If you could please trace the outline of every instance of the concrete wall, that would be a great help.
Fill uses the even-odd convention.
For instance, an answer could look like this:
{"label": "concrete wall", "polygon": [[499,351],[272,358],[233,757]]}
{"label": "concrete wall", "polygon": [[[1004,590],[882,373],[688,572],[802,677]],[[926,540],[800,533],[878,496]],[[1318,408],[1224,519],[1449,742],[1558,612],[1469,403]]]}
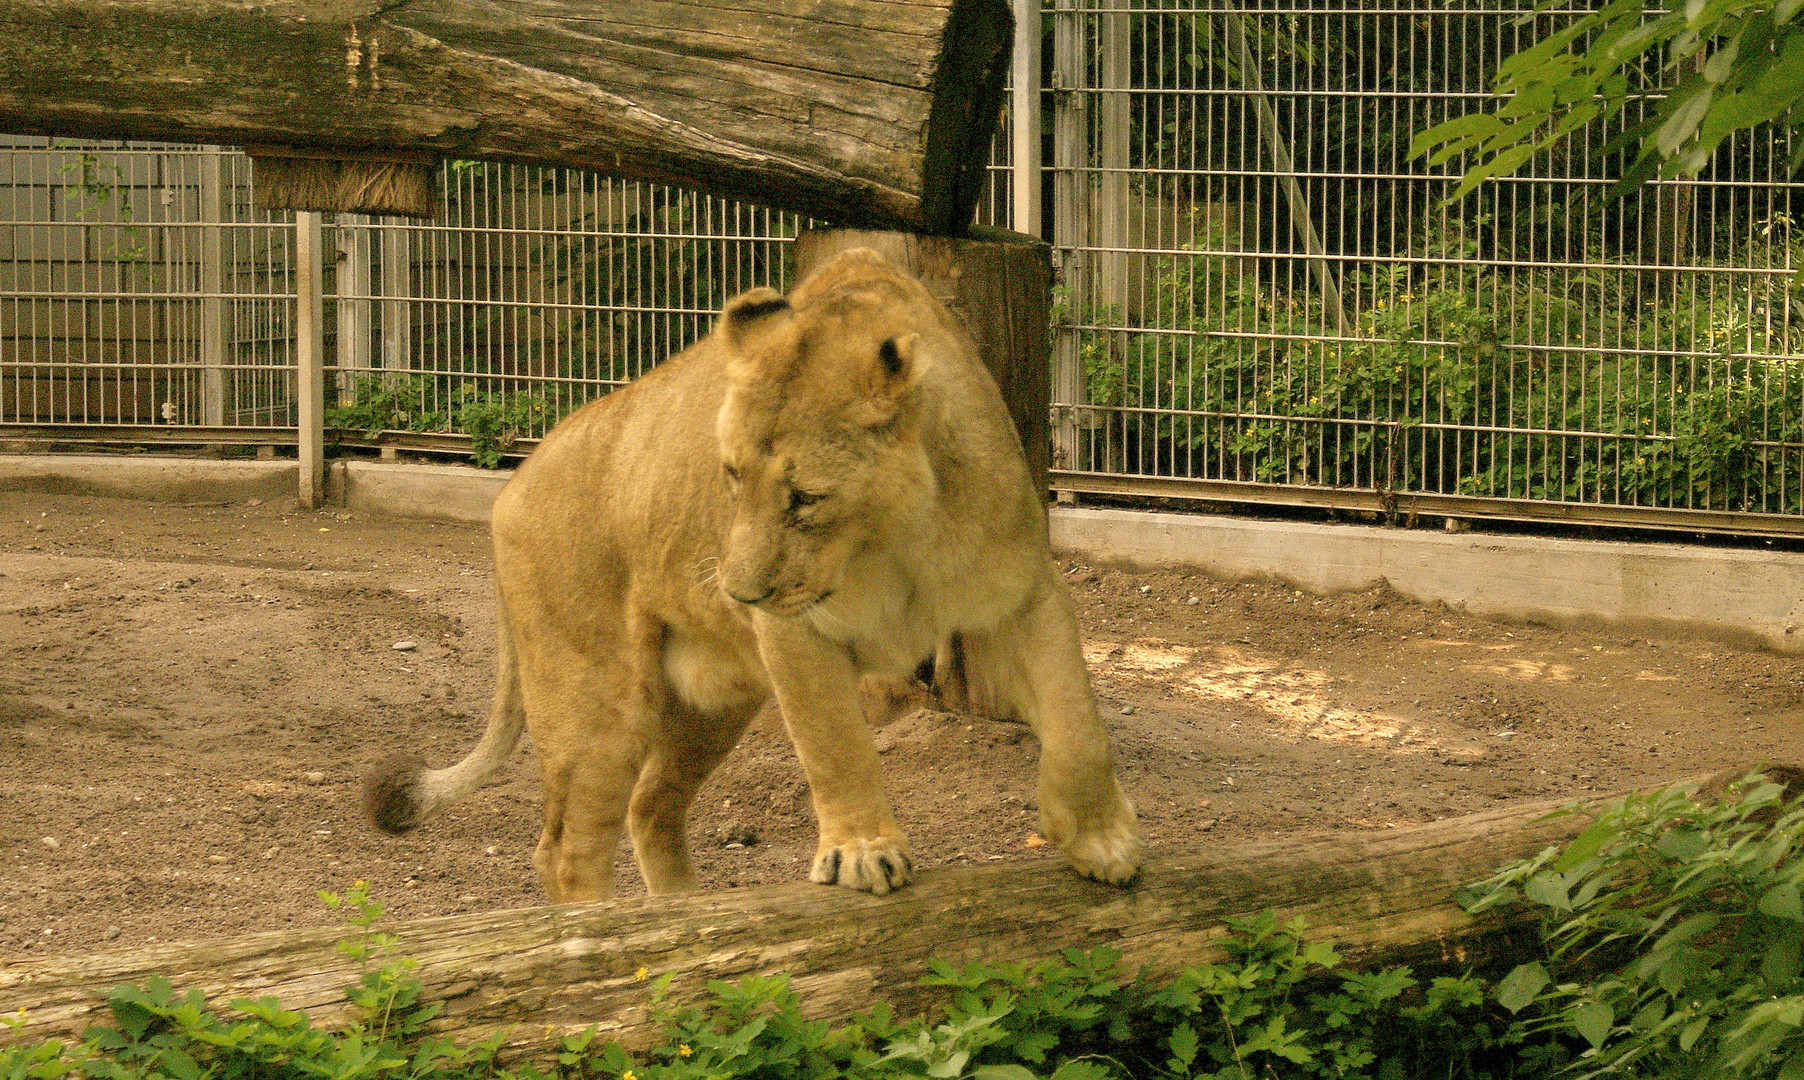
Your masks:
{"label": "concrete wall", "polygon": [[1225,578],[1273,577],[1317,593],[1352,591],[1383,584],[1415,600],[1442,603],[1481,615],[1538,620],[1599,620],[1754,639],[1779,651],[1804,652],[1804,555],[1659,543],[1634,543],[1433,532],[1092,508],[1056,508],[1051,515],[1054,548],[1092,560],[1194,567]]}

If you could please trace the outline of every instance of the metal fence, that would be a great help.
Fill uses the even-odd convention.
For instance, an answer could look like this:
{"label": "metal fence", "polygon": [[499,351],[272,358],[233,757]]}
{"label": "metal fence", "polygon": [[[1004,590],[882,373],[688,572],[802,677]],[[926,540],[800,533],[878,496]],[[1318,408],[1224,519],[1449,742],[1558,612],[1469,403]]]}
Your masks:
{"label": "metal fence", "polygon": [[[1792,283],[1800,262],[1782,137],[1764,130],[1739,134],[1699,180],[1661,183],[1625,201],[1605,192],[1620,163],[1601,129],[1453,206],[1443,200],[1463,162],[1431,170],[1405,153],[1414,132],[1481,105],[1495,64],[1572,14],[1520,0],[1198,3],[1057,0],[1044,6],[1041,41],[1017,55],[1017,117],[997,140],[983,219],[1048,236],[1061,272],[1054,331],[1054,486],[1064,492],[1344,507],[1394,515],[1509,516],[1764,533],[1804,532],[1804,300]],[[441,217],[430,223],[343,217],[325,224],[322,321],[329,420],[351,440],[499,451],[694,339],[728,295],[756,284],[785,285],[785,246],[804,222],[776,211],[562,170],[456,163],[445,168]],[[242,158],[194,147],[81,148],[20,139],[0,153],[0,437],[290,443],[295,423],[293,219],[250,209]]]}
{"label": "metal fence", "polygon": [[1576,13],[1521,3],[1281,2],[1219,4],[1061,0],[1051,6],[1053,242],[1065,266],[1054,409],[1059,452],[1053,483],[1068,490],[1349,507],[1394,513],[1475,514],[1796,533],[1804,488],[1797,240],[1783,137],[1765,129],[1739,134],[1697,181],[1659,183],[1626,201],[1605,191],[1623,163],[1607,145],[1621,130],[1598,129],[1455,205],[1444,200],[1465,162],[1431,170],[1406,153],[1414,132],[1482,106],[1495,65]]}

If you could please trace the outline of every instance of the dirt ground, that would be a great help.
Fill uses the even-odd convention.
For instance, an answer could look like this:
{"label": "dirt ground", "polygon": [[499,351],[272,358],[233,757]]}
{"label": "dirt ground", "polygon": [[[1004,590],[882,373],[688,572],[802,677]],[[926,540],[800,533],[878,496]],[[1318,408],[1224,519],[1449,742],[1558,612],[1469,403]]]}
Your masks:
{"label": "dirt ground", "polygon": [[[356,808],[360,770],[400,747],[445,764],[471,747],[484,723],[494,664],[489,559],[484,529],[263,504],[187,505],[0,493],[0,954],[89,951],[117,945],[333,922],[315,894],[365,878],[401,918],[536,903],[541,895],[530,863],[540,795],[529,745],[503,778],[423,829],[400,839],[374,834]],[[1409,603],[1381,589],[1323,599],[1277,584],[1065,564],[1084,622],[1094,682],[1152,846],[1229,845],[1253,835],[1383,827],[1479,810],[1502,800],[1584,795],[1770,758],[1804,760],[1804,661],[1717,642],[1625,630],[1508,625]],[[1056,857],[1033,848],[1035,741],[1019,726],[919,710],[877,733],[893,798],[922,865]],[[805,783],[779,725],[761,720],[699,797],[691,830],[704,885],[718,889],[801,879],[813,841]],[[623,852],[623,892],[640,890]]]}

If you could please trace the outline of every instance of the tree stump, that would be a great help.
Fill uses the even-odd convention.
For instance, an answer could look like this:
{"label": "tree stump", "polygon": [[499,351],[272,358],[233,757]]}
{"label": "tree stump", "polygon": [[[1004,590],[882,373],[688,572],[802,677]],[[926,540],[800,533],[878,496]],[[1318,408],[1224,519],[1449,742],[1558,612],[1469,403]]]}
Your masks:
{"label": "tree stump", "polygon": [[1049,486],[1050,341],[1051,266],[1049,246],[1036,238],[986,227],[965,238],[926,236],[903,232],[844,229],[803,231],[794,244],[796,281],[841,250],[869,246],[918,277],[931,293],[961,318],[1002,393],[1023,446],[1036,490],[1044,496]]}

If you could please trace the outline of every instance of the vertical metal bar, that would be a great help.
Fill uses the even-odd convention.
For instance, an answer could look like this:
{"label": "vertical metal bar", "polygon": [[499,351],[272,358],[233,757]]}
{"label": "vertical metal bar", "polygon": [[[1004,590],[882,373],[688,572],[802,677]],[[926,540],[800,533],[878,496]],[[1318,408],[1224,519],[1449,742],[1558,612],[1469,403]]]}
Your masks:
{"label": "vertical metal bar", "polygon": [[1010,77],[1009,125],[1011,170],[1010,227],[1015,231],[1034,236],[1041,235],[1042,196],[1041,171],[1041,0],[1012,0],[1015,27]]}
{"label": "vertical metal bar", "polygon": [[301,211],[295,213],[295,284],[294,349],[297,391],[299,500],[303,507],[313,509],[323,505],[325,497],[324,434],[323,311],[321,289],[323,272],[321,246],[321,220],[319,212]]}
{"label": "vertical metal bar", "polygon": [[381,327],[381,367],[391,371],[407,371],[411,366],[411,307],[412,283],[411,279],[412,247],[409,230],[397,219],[387,219],[381,230],[381,291],[383,298],[380,311]]}
{"label": "vertical metal bar", "polygon": [[358,376],[372,367],[371,331],[371,232],[368,219],[362,215],[340,213],[335,218],[335,285],[336,347],[339,401],[347,404],[356,401]]}
{"label": "vertical metal bar", "polygon": [[[1084,217],[1083,181],[1078,171],[1084,156],[1083,96],[1075,89],[1082,84],[1084,57],[1081,17],[1071,7],[1077,0],[1056,0],[1053,9],[1053,70],[1052,74],[1054,211],[1051,242],[1067,281],[1081,280],[1085,262],[1078,249]],[[1081,468],[1076,410],[1070,407],[1084,402],[1084,380],[1076,333],[1068,328],[1054,328],[1051,398],[1056,405],[1063,405],[1051,426],[1052,456],[1055,468]],[[1076,318],[1075,305],[1067,301],[1066,317]],[[1082,295],[1075,288],[1069,295]]]}

